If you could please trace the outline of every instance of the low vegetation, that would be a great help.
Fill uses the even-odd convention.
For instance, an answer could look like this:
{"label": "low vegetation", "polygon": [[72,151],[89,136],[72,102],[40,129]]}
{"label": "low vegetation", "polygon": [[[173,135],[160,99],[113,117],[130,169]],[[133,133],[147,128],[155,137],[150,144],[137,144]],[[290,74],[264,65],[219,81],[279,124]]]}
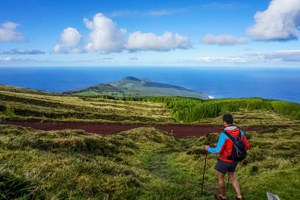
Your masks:
{"label": "low vegetation", "polygon": [[[163,180],[151,174],[148,170],[142,167],[156,152],[179,148],[180,144],[175,137],[165,132],[159,131],[153,128],[144,128],[134,129],[130,131],[118,133],[105,137],[98,135],[90,134],[80,130],[74,130],[52,131],[48,132],[14,126],[6,126],[2,125],[0,128],[0,165],[1,169],[0,176],[1,199],[8,199],[18,198],[25,199],[126,199],[158,199],[163,196],[176,197],[177,192],[182,186]],[[173,194],[169,192],[173,189]]]}
{"label": "low vegetation", "polygon": [[272,110],[284,115],[291,117],[293,119],[300,120],[300,104],[296,103],[274,100],[270,100],[259,98],[253,98],[231,99],[223,99],[203,100],[194,98],[174,97],[147,97],[143,98],[122,98],[122,100],[128,101],[138,101],[149,102],[164,103],[166,108],[172,110],[171,116],[178,121],[181,121],[185,123],[189,123],[197,121],[202,119],[209,118],[214,118],[219,116],[220,112],[234,112],[242,110],[240,109],[253,110]]}
{"label": "low vegetation", "polygon": [[[207,137],[178,139],[166,132],[159,131],[153,128],[140,128],[105,136],[90,134],[80,130],[44,131],[39,131],[29,128],[0,125],[0,184],[2,199],[20,198],[25,199],[147,199],[213,199],[212,194],[217,192],[217,180],[216,173],[213,168],[218,155],[208,154],[203,194],[201,194],[201,186],[205,155],[204,146],[207,140],[214,147],[217,142],[219,134],[214,132]],[[246,132],[250,147],[247,158],[238,165],[236,174],[239,180],[245,198],[251,200],[266,199],[266,191],[276,194],[283,199],[295,199],[299,194],[298,189],[300,185],[298,177],[300,170],[300,142],[299,126],[282,128],[273,128],[260,132]],[[233,198],[235,194],[233,187],[230,183],[228,196]]]}
{"label": "low vegetation", "polygon": [[[109,96],[87,97],[82,98],[6,86],[0,86],[0,120],[22,120],[87,121],[125,123],[145,123],[148,127],[134,129],[105,136],[92,134],[79,130],[43,131],[18,126],[0,125],[0,199],[141,199],[146,200],[166,199],[183,200],[187,199],[210,200],[214,199],[212,195],[217,192],[217,178],[214,166],[218,156],[209,154],[207,158],[206,173],[204,183],[204,193],[200,194],[205,157],[204,145],[208,142],[215,147],[220,133],[212,133],[205,137],[197,137],[179,139],[168,133],[149,127],[149,123],[188,123],[210,125],[221,125],[223,113],[231,113],[239,127],[264,126],[264,131],[250,131],[245,133],[250,145],[247,158],[238,165],[236,173],[245,199],[254,200],[261,200],[266,199],[266,192],[274,193],[282,199],[297,199],[299,195],[300,151],[300,135],[299,104],[257,98],[245,99],[202,100],[190,98],[172,97],[126,98],[116,99]],[[229,183],[228,195],[232,200],[235,195],[234,187]]]}

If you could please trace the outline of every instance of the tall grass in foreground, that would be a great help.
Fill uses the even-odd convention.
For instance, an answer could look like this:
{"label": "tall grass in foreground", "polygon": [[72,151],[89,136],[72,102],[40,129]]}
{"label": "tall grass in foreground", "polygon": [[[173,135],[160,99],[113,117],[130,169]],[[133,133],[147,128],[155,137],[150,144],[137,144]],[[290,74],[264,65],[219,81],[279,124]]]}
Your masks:
{"label": "tall grass in foreground", "polygon": [[[100,135],[90,134],[80,130],[42,131],[14,126],[8,126],[0,125],[0,184],[1,194],[0,199],[139,199],[143,200],[166,199],[183,200],[187,199],[196,200],[213,200],[212,194],[217,192],[217,179],[216,172],[213,168],[218,156],[209,154],[207,162],[207,169],[205,177],[204,194],[201,195],[201,184],[205,155],[204,146],[207,140],[212,146],[216,145],[219,135],[218,133],[212,133],[207,137],[183,139],[179,140],[168,133],[151,128],[138,128],[104,137]],[[300,126],[294,126],[290,128],[273,128],[259,133],[253,132],[246,133],[250,146],[247,158],[239,164],[236,173],[245,199],[254,200],[266,200],[266,191],[276,194],[282,199],[295,199],[299,196],[300,150]],[[230,198],[235,197],[235,192],[231,184],[227,193]]]}
{"label": "tall grass in foreground", "polygon": [[0,126],[0,181],[1,195],[0,199],[13,199],[17,198],[22,199],[176,199],[178,191],[182,191],[181,197],[192,197],[188,193],[183,190],[181,185],[171,183],[153,175],[142,166],[155,154],[159,151],[174,149],[178,149],[181,145],[173,136],[165,132],[159,131],[153,128],[141,128],[115,134],[107,137],[103,137],[99,135],[90,134],[80,130],[44,131],[39,131],[32,129],[13,126]]}

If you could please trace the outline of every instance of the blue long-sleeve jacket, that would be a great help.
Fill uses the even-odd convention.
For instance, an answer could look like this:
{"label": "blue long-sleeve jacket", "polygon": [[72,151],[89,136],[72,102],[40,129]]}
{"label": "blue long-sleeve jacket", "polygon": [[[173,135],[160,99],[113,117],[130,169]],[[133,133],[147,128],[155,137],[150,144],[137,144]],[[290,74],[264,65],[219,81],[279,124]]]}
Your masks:
{"label": "blue long-sleeve jacket", "polygon": [[[220,159],[226,162],[232,162],[232,160],[228,160],[227,158],[232,154],[232,149],[233,143],[229,137],[224,133],[221,133],[217,145],[217,147],[213,148],[208,148],[208,152],[221,155],[220,156],[219,159]],[[227,132],[235,137],[238,137],[239,133],[240,130],[241,134],[241,138],[242,140],[245,144],[246,149],[249,149],[249,144],[246,138],[244,132],[235,127],[232,128],[232,130],[228,129],[225,129]]]}

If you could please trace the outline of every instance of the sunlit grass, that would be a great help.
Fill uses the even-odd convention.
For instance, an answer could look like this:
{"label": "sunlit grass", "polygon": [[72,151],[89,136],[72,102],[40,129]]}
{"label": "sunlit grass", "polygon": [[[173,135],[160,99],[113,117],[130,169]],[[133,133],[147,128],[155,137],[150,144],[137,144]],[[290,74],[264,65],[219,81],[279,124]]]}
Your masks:
{"label": "sunlit grass", "polygon": [[[205,158],[204,146],[208,140],[211,146],[216,146],[220,133],[211,133],[208,137],[178,139],[169,133],[160,131],[150,127],[134,129],[105,136],[91,134],[81,130],[42,131],[14,126],[8,126],[0,125],[0,191],[3,199],[143,199],[199,199],[208,200],[213,199],[212,193],[217,192],[217,177],[214,168],[218,155],[208,154],[204,186],[204,194],[200,194]],[[300,121],[296,120],[273,109],[250,109],[242,108],[237,111],[231,113],[235,119],[234,123],[242,129],[247,126],[263,126],[265,130],[244,132],[250,145],[247,158],[238,165],[236,172],[245,199],[254,200],[266,199],[266,191],[276,194],[282,199],[298,199],[300,184],[299,178],[300,170]],[[156,103],[137,101],[125,101],[97,98],[82,98],[0,85],[0,120],[39,120],[91,122],[136,123],[154,124],[165,123],[181,123],[171,118],[171,110],[165,108],[165,103]],[[194,124],[222,126],[222,116],[226,112],[220,112],[216,118],[207,118],[194,122]],[[227,194],[232,199],[236,194],[231,184]],[[153,98],[159,102],[171,99],[163,98]],[[178,98],[185,103],[191,99]]]}
{"label": "sunlit grass", "polygon": [[[33,119],[39,120],[70,121],[110,122],[127,123],[174,123],[174,119],[170,118],[170,110],[164,108],[164,105],[159,103],[141,102],[129,102],[106,99],[102,99],[84,98],[59,95],[48,95],[48,93],[44,93],[40,94],[39,91],[29,90],[30,92],[13,87],[0,87],[0,110],[2,119],[9,118],[13,118],[16,120],[22,119],[26,120]],[[16,89],[19,92],[15,92]]]}
{"label": "sunlit grass", "polygon": [[[274,110],[253,110],[241,109],[240,111],[234,112],[230,112],[232,115],[234,119],[234,123],[235,125],[243,127],[248,126],[283,126],[300,125],[300,120],[295,120],[291,119],[291,117],[283,115]],[[205,118],[193,123],[193,124],[214,125],[222,125],[222,117],[224,113],[220,113],[218,117],[214,118]]]}

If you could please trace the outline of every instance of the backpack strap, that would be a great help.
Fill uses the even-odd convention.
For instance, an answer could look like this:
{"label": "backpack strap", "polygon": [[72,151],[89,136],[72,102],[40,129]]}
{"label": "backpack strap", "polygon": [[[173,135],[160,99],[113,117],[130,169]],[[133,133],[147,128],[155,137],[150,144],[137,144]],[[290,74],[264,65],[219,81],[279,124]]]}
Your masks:
{"label": "backpack strap", "polygon": [[[223,133],[227,135],[232,141],[233,143],[235,138],[236,137],[234,137],[225,130],[224,131]],[[238,138],[242,139],[241,138],[241,132],[239,129],[239,133]]]}
{"label": "backpack strap", "polygon": [[227,150],[225,149],[226,154],[227,152],[228,157],[224,157],[218,156],[221,158],[222,158],[230,160],[230,156],[231,156]]}
{"label": "backpack strap", "polygon": [[[229,134],[225,129],[223,133],[227,135],[229,138],[230,140],[231,138],[231,140],[234,144],[235,137],[230,134]],[[231,154],[230,156],[228,152],[225,148],[226,154],[227,152],[228,157],[220,157],[223,158],[227,159],[232,160],[231,158]],[[238,138],[242,139],[241,138],[241,132],[239,129],[239,133]]]}
{"label": "backpack strap", "polygon": [[239,133],[238,138],[242,139],[241,136],[241,131],[239,129]]}
{"label": "backpack strap", "polygon": [[[234,142],[233,139],[235,138],[225,130],[224,129],[224,134],[226,134],[232,141],[233,142]],[[227,152],[228,157],[220,157],[226,159],[230,159],[230,156],[227,150],[225,148],[226,154]]]}
{"label": "backpack strap", "polygon": [[225,130],[224,131],[223,133],[227,135],[232,141],[233,143],[234,141],[234,137]]}

